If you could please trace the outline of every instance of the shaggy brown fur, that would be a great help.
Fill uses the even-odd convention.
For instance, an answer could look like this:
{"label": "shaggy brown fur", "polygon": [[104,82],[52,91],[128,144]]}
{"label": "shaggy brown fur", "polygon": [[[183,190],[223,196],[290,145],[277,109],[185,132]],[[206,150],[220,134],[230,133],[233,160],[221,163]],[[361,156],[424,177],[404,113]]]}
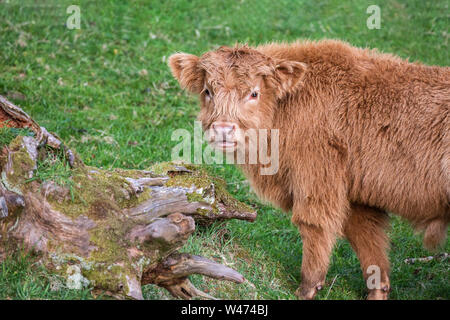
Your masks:
{"label": "shaggy brown fur", "polygon": [[[371,264],[381,268],[381,288],[369,290],[369,298],[380,299],[386,298],[389,290],[389,262],[387,256],[388,241],[385,232],[388,221],[386,212],[396,213],[409,221],[418,229],[424,231],[424,243],[427,248],[434,248],[445,240],[450,214],[450,68],[410,63],[392,55],[356,48],[340,41],[325,40],[317,42],[306,41],[289,44],[268,44],[253,48],[245,46],[223,47],[199,57],[182,53],[171,55],[169,62],[172,72],[183,87],[200,95],[202,107],[199,117],[205,129],[222,122],[231,123],[243,129],[254,128],[275,128],[280,130],[280,170],[272,176],[259,175],[259,165],[242,165],[243,170],[260,196],[287,211],[292,211],[292,221],[298,226],[303,240],[302,283],[297,293],[300,298],[313,298],[324,282],[329,262],[329,257],[337,236],[346,236],[359,257],[364,275]],[[248,95],[256,89],[258,93],[257,99]]]}

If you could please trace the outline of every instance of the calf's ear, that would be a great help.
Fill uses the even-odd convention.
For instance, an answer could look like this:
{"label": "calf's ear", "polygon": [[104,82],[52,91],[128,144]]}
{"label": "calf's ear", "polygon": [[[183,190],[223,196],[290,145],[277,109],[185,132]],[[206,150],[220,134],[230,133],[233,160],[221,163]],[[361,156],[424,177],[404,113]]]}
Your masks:
{"label": "calf's ear", "polygon": [[286,60],[278,62],[275,68],[275,77],[277,84],[276,90],[277,96],[280,99],[287,94],[295,91],[295,90],[301,82],[305,74],[307,69],[307,65],[303,63],[295,61],[290,61]]}
{"label": "calf's ear", "polygon": [[170,68],[173,75],[178,81],[180,83],[181,87],[195,93],[200,93],[203,89],[203,81],[204,73],[202,69],[198,66],[199,57],[191,54],[181,53],[177,53],[170,56],[168,63]]}

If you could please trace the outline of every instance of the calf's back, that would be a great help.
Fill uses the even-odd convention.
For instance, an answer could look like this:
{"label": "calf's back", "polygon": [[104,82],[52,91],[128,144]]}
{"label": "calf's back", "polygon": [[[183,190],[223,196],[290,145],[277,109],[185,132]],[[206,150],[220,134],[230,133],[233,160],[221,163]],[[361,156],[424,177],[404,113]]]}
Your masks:
{"label": "calf's back", "polygon": [[[437,229],[445,236],[447,225],[450,219],[449,207],[450,189],[450,68],[411,63],[394,56],[352,47],[340,41],[300,42],[292,44],[270,44],[255,48],[269,57],[305,62],[308,69],[298,90],[279,101],[278,110],[273,121],[273,128],[280,129],[280,171],[272,177],[259,176],[253,166],[243,166],[260,195],[276,203],[286,210],[292,209],[297,197],[314,198],[314,189],[342,188],[341,197],[334,192],[337,202],[345,202],[341,198],[345,196],[349,203],[363,204],[398,214],[408,219],[418,228],[429,229],[426,233],[435,233]],[[327,179],[321,182],[309,168],[304,162],[316,162],[318,170],[326,170]],[[335,148],[335,154],[330,159],[326,149]],[[433,240],[429,240],[429,246],[434,246]],[[299,194],[297,190],[303,188],[304,192]],[[305,185],[315,185],[309,189]]]}

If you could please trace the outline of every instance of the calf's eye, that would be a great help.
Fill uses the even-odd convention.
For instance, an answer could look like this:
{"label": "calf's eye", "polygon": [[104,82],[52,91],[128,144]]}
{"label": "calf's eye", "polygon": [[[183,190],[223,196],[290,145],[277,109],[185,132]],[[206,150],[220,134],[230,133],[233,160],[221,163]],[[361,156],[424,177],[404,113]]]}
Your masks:
{"label": "calf's eye", "polygon": [[207,96],[210,96],[210,93],[208,89],[205,89],[204,91]]}
{"label": "calf's eye", "polygon": [[254,99],[258,97],[258,93],[256,92],[252,92],[250,96],[252,96],[250,97]]}

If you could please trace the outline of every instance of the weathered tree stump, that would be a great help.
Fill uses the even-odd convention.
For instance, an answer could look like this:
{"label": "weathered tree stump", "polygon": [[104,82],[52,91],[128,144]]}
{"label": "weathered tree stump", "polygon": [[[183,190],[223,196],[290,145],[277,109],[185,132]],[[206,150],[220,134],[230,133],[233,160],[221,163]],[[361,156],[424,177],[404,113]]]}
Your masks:
{"label": "weathered tree stump", "polygon": [[[0,164],[1,175],[0,192],[0,253],[21,246],[41,254],[43,263],[51,270],[64,276],[70,288],[81,288],[88,285],[105,291],[116,297],[142,299],[141,285],[151,283],[166,288],[173,296],[188,299],[195,296],[213,298],[193,287],[187,277],[193,273],[240,283],[244,281],[244,277],[234,270],[202,257],[176,252],[193,233],[197,220],[210,221],[221,219],[242,219],[252,221],[257,216],[253,209],[230,197],[222,180],[208,176],[200,167],[170,163],[157,164],[148,170],[127,170],[123,169],[105,170],[85,165],[77,155],[65,146],[58,137],[41,127],[21,109],[0,96],[0,129],[10,135],[10,141],[1,145]],[[9,128],[20,128],[12,135]]]}

